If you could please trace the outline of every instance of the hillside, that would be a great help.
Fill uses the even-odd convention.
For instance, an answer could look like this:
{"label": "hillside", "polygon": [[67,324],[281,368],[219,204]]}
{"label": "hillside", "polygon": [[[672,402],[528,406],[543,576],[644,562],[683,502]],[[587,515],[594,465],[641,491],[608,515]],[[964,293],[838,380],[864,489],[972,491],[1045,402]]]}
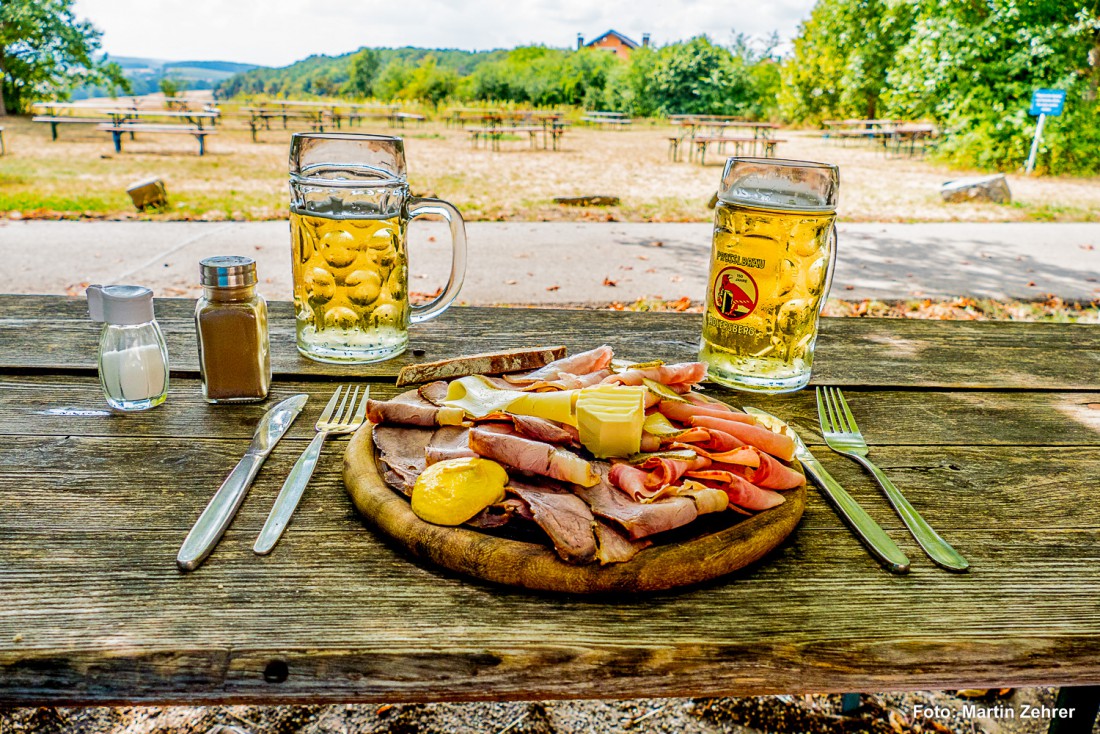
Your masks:
{"label": "hillside", "polygon": [[[193,60],[176,61],[150,58],[114,56],[109,59],[119,65],[132,84],[132,94],[143,95],[159,91],[160,80],[168,76],[183,83],[187,89],[213,89],[220,83],[237,74],[260,68],[253,64],[221,61]],[[86,87],[74,91],[72,98],[77,99],[103,95],[107,91],[94,87]]]}
{"label": "hillside", "polygon": [[[336,56],[315,55],[281,68],[256,68],[235,75],[216,85],[216,97],[227,98],[245,94],[261,94],[275,96],[327,95],[344,93],[349,80],[352,59],[359,51]],[[476,52],[453,49],[431,49],[404,47],[395,48],[371,49],[377,56],[380,70],[392,64],[415,66],[428,56],[433,56],[440,68],[450,70],[459,76],[467,76],[482,63],[502,56],[504,51],[484,51]]]}

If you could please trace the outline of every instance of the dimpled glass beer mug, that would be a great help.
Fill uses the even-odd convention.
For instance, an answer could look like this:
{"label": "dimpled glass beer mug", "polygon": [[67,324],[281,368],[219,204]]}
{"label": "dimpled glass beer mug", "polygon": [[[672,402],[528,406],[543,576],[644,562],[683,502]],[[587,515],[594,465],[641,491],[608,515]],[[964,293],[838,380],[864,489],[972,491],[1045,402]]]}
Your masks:
{"label": "dimpled glass beer mug", "polygon": [[[307,357],[323,362],[362,363],[384,360],[400,354],[408,347],[408,325],[431,319],[444,311],[458,295],[465,274],[466,242],[463,218],[451,204],[440,200],[412,197],[408,189],[403,139],[394,137],[363,134],[299,133],[292,136],[290,151],[291,228],[294,296],[298,350]],[[406,232],[409,221],[423,215],[439,215],[449,224],[453,248],[450,278],[440,295],[425,305],[410,305]]]}
{"label": "dimpled glass beer mug", "polygon": [[790,392],[804,387],[810,379],[820,312],[828,294],[836,251],[835,219],[839,179],[837,167],[827,164],[777,159],[728,158],[724,171],[715,213],[711,259],[700,359],[708,365],[708,376],[714,382],[742,390],[771,393]]}

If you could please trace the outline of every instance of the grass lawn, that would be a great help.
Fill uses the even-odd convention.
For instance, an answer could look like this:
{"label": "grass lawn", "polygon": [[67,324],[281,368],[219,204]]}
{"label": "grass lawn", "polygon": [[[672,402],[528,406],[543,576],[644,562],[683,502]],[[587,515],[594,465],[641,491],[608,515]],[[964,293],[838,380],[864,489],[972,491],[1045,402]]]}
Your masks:
{"label": "grass lawn", "polygon": [[[667,160],[667,140],[674,128],[642,122],[626,130],[598,130],[574,126],[563,136],[563,151],[530,150],[526,135],[503,141],[501,152],[471,147],[466,132],[436,122],[393,131],[383,123],[365,123],[355,131],[405,135],[413,193],[438,196],[454,203],[468,220],[706,221],[712,216],[705,205],[720,180],[722,155],[710,155],[707,166]],[[245,117],[232,105],[224,105],[225,118],[207,144],[207,154],[200,158],[191,135],[138,135],[138,140],[124,140],[122,154],[115,154],[109,135],[89,125],[61,125],[58,142],[50,141],[49,126],[14,117],[3,119],[8,154],[0,158],[0,212],[17,212],[16,217],[120,218],[137,216],[124,189],[136,181],[154,176],[163,178],[171,198],[170,210],[146,216],[157,219],[269,219],[286,217],[288,132],[277,122],[253,144]],[[1011,205],[942,203],[936,189],[945,180],[981,172],[952,170],[930,161],[885,157],[879,150],[863,147],[840,147],[809,132],[782,130],[779,156],[837,163],[841,172],[840,218],[851,221],[1100,221],[1100,178],[1008,176],[1015,200]],[[554,196],[617,195],[622,203],[614,207],[563,207],[552,202]]]}

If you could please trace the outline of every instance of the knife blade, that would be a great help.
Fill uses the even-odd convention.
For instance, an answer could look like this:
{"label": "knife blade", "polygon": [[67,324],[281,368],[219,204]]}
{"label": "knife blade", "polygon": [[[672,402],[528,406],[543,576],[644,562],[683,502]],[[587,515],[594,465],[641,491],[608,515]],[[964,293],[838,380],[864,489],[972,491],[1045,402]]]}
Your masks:
{"label": "knife blade", "polygon": [[203,562],[217,544],[230,524],[264,461],[304,407],[308,399],[307,394],[297,394],[282,401],[267,411],[258,424],[251,443],[244,456],[223,482],[186,537],[177,556],[177,565],[181,571],[193,571]]}
{"label": "knife blade", "polygon": [[909,572],[910,560],[896,545],[885,532],[829,473],[812,454],[804,442],[788,424],[772,414],[756,408],[744,407],[745,412],[761,420],[767,427],[790,437],[795,443],[795,454],[815,483],[856,536],[886,569],[894,573],[903,574]]}

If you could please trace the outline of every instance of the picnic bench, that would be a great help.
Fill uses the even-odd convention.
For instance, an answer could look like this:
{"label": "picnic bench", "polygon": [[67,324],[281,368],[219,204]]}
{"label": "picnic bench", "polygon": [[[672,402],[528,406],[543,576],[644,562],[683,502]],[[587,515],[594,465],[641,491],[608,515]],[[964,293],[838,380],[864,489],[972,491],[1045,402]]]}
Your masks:
{"label": "picnic bench", "polygon": [[694,155],[701,165],[705,165],[705,157],[708,147],[716,146],[720,154],[726,154],[726,145],[732,145],[734,149],[733,155],[739,156],[744,155],[757,156],[759,147],[759,154],[763,157],[775,157],[775,149],[778,144],[787,141],[779,139],[738,136],[698,136],[692,139],[691,143],[694,148]]}
{"label": "picnic bench", "polygon": [[613,128],[624,129],[628,126],[632,125],[632,121],[625,113],[615,112],[593,111],[587,113],[580,118],[582,122],[591,126],[596,126],[601,128],[605,126],[609,126]]}
{"label": "picnic bench", "polygon": [[470,135],[471,145],[476,148],[480,141],[484,141],[486,146],[495,151],[500,151],[500,142],[508,135],[529,135],[530,149],[536,149],[539,136],[542,136],[542,148],[557,151],[559,147],[560,139],[564,135],[565,127],[559,124],[551,125],[509,127],[505,126],[487,126],[466,128],[465,131]]}
{"label": "picnic bench", "polygon": [[209,135],[216,134],[215,130],[202,128],[198,126],[174,124],[123,123],[119,124],[103,123],[97,129],[110,133],[112,137],[116,154],[122,152],[122,135],[129,133],[133,140],[135,133],[168,134],[189,134],[195,137],[199,145],[199,156],[203,156],[205,152],[205,138]]}
{"label": "picnic bench", "polygon": [[[84,299],[0,295],[0,427],[6,448],[0,455],[0,705],[388,702],[661,696],[704,696],[1058,685],[1080,701],[1094,701],[1100,679],[1100,420],[1100,325],[824,318],[813,382],[844,387],[875,458],[929,522],[972,562],[970,574],[945,573],[923,555],[865,472],[821,445],[812,391],[762,398],[709,387],[706,393],[739,404],[751,403],[791,420],[822,462],[914,560],[908,576],[880,569],[814,489],[800,525],[782,546],[753,566],[703,587],[650,596],[556,597],[474,582],[411,560],[357,518],[341,482],[343,440],[330,440],[288,532],[270,556],[256,557],[250,548],[283,481],[314,433],[312,424],[337,381],[370,384],[372,398],[393,397],[397,370],[407,364],[511,346],[564,343],[572,353],[606,342],[623,358],[681,361],[695,358],[701,315],[458,307],[412,330],[412,350],[392,361],[351,367],[307,361],[295,351],[292,304],[271,303],[272,395],[265,404],[211,406],[201,398],[191,300],[158,300],[155,310],[168,341],[173,380],[167,403],[149,412],[122,416],[106,410],[94,368],[99,327],[88,319]],[[184,576],[175,567],[175,554],[193,522],[248,445],[257,420],[274,402],[302,391],[311,401],[264,466],[233,524],[204,567]],[[1060,732],[1089,732],[1087,705]]]}
{"label": "picnic bench", "polygon": [[6,155],[6,150],[3,137],[4,127],[0,126],[0,155]]}

